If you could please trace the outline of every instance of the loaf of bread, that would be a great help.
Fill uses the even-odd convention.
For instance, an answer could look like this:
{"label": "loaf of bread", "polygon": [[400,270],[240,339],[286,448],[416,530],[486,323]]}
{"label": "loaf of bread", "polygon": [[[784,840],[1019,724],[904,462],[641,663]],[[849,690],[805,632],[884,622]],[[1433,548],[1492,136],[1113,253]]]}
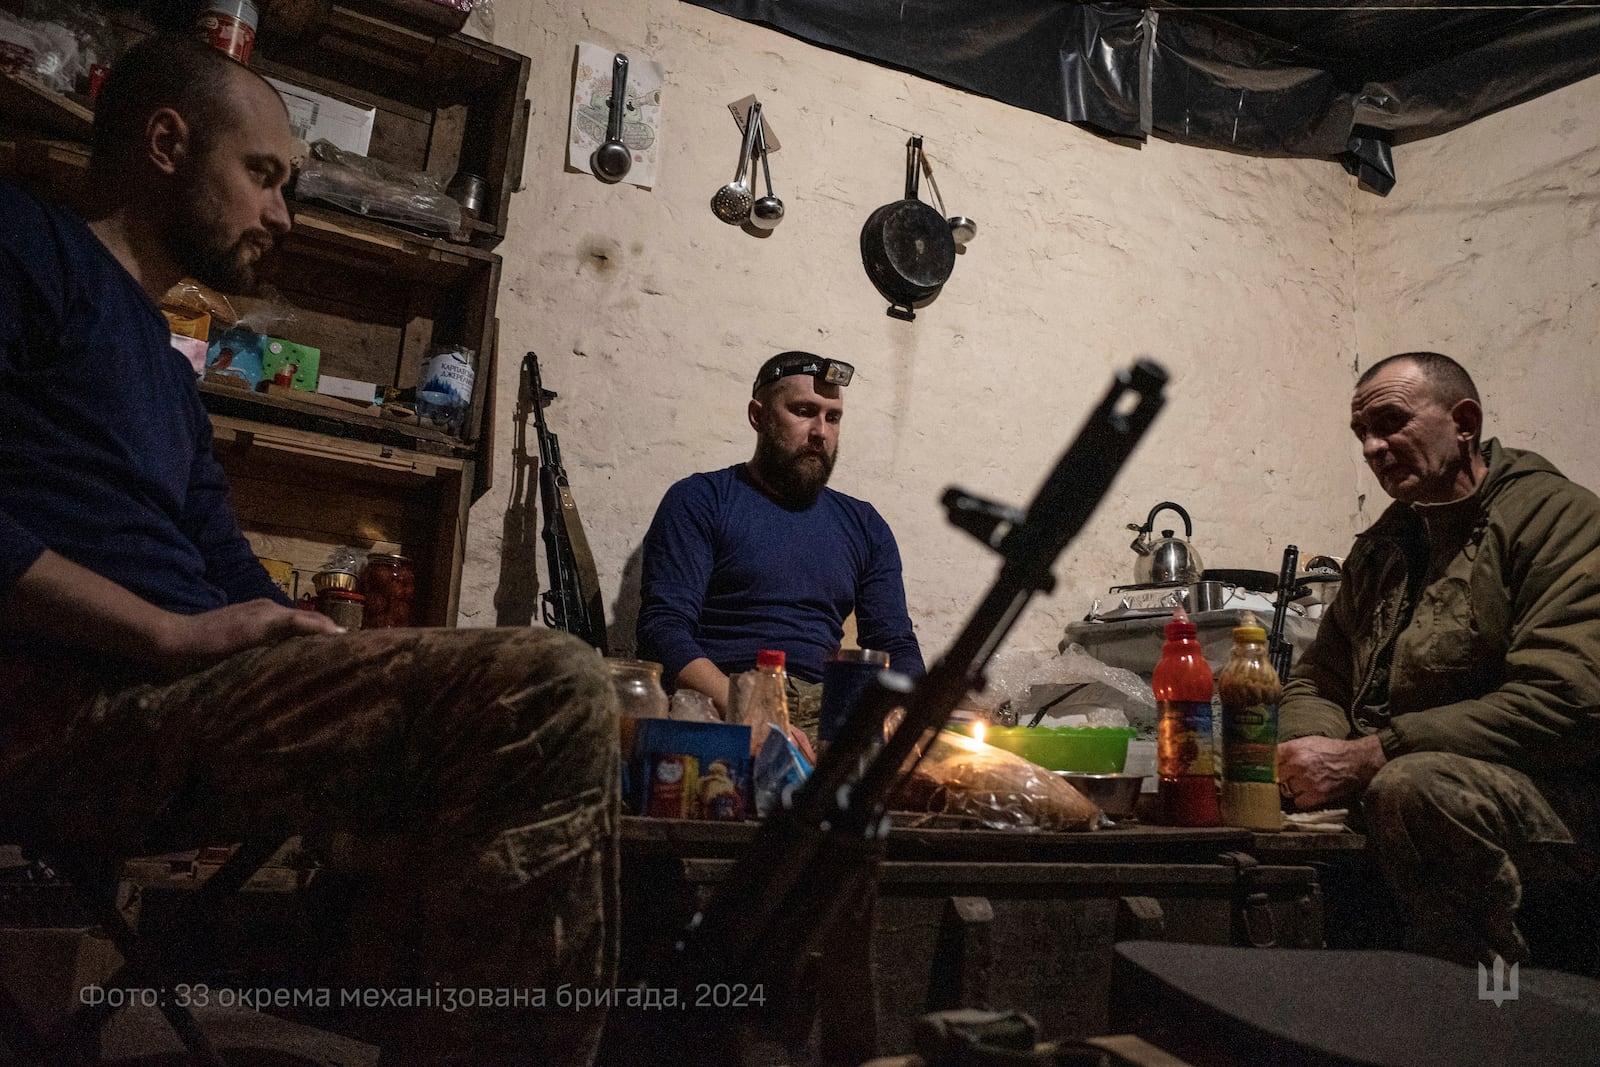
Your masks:
{"label": "loaf of bread", "polygon": [[952,733],[941,732],[912,773],[903,777],[891,801],[895,809],[976,817],[984,826],[997,829],[1067,831],[1096,829],[1104,819],[1097,807],[1061,778],[1013,754]]}

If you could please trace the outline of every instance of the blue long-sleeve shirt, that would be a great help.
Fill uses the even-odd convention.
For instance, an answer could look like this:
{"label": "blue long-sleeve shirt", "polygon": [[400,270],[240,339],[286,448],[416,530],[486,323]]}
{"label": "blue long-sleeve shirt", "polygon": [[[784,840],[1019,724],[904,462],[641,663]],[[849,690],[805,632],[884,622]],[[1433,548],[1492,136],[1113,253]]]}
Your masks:
{"label": "blue long-sleeve shirt", "polygon": [[759,648],[784,650],[789,673],[800,680],[821,681],[824,658],[841,644],[844,620],[855,611],[859,645],[889,652],[893,669],[920,677],[925,668],[906,608],[899,552],[889,526],[870,504],[828,488],[805,510],[787,510],[757,489],[743,464],[679,480],[666,493],[644,540],[642,555],[642,601],[637,628],[640,656],[661,662],[669,682],[690,662],[704,656],[726,673],[753,669]]}
{"label": "blue long-sleeve shirt", "polygon": [[224,473],[213,456],[211,428],[187,360],[171,347],[168,324],[148,296],[80,219],[0,181],[0,603],[20,577],[48,548],[167,610],[192,614],[261,596],[288,603],[255,558],[232,515]]}

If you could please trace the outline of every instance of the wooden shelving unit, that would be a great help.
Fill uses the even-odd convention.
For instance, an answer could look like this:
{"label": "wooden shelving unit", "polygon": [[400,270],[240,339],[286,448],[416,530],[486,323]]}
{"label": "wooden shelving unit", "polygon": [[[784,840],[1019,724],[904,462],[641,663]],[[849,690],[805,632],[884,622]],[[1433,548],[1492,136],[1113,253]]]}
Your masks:
{"label": "wooden shelving unit", "polygon": [[[241,315],[276,314],[278,326],[262,331],[322,349],[321,372],[401,389],[415,385],[424,359],[438,345],[464,345],[478,354],[472,414],[459,439],[411,420],[287,396],[200,385],[242,527],[255,543],[309,571],[333,545],[401,544],[416,566],[418,597],[413,617],[427,625],[454,624],[469,503],[490,486],[500,258],[492,250],[505,233],[510,197],[520,183],[527,117],[528,58],[462,35],[435,36],[372,14],[383,5],[369,2],[361,7],[334,4],[319,21],[291,37],[263,20],[251,66],[260,72],[375,109],[370,157],[446,180],[458,170],[477,172],[489,186],[481,218],[456,241],[408,231],[313,203],[291,201],[295,225],[262,277],[273,296],[231,298]],[[25,79],[0,76],[0,173],[70,205],[84,200],[92,114],[82,102]],[[132,38],[150,30],[134,12],[118,11],[115,19]]]}

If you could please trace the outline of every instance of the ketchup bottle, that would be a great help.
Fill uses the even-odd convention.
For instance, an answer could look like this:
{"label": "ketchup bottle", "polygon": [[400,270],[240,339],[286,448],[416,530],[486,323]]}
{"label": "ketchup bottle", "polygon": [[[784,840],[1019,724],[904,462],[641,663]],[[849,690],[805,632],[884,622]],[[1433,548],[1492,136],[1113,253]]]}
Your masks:
{"label": "ketchup bottle", "polygon": [[1222,825],[1216,782],[1212,714],[1213,675],[1196,639],[1197,629],[1179,605],[1165,628],[1166,642],[1153,676],[1153,689],[1160,717],[1158,730],[1157,755],[1159,778],[1158,790],[1162,821],[1169,825],[1198,827]]}

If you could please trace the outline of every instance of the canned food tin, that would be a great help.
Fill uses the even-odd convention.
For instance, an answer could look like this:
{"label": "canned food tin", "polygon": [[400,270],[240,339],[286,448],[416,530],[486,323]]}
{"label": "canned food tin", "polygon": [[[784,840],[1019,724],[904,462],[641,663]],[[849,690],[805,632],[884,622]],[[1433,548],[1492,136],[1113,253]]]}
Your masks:
{"label": "canned food tin", "polygon": [[361,594],[344,590],[326,589],[319,594],[316,608],[346,630],[354,631],[362,628],[365,599]]}
{"label": "canned food tin", "polygon": [[258,10],[254,0],[208,0],[197,21],[197,27],[212,46],[245,64],[249,63],[258,24]]}
{"label": "canned food tin", "polygon": [[832,742],[871,681],[879,672],[889,666],[889,655],[884,651],[865,649],[843,649],[823,666],[823,691],[818,724],[818,740],[824,744]]}

